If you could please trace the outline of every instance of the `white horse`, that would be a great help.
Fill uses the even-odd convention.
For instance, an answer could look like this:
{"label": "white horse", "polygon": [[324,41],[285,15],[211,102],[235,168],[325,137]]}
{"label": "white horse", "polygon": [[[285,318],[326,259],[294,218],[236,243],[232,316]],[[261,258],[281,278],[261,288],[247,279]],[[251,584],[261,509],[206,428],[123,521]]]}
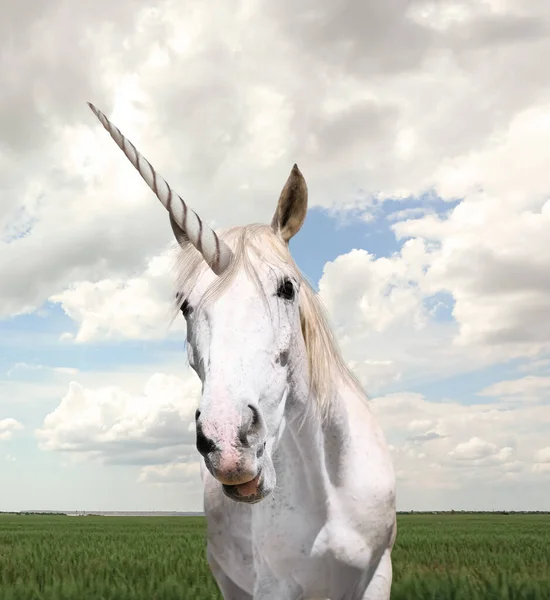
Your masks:
{"label": "white horse", "polygon": [[169,212],[173,232],[182,249],[179,264],[177,304],[186,319],[189,362],[203,383],[202,395],[196,415],[196,445],[200,455],[205,494],[204,507],[207,520],[207,560],[225,600],[286,600],[309,599],[352,600],[388,600],[392,581],[391,554],[396,535],[395,478],[389,449],[359,383],[345,364],[325,320],[319,300],[294,263],[287,244],[303,225],[307,209],[307,185],[296,164],[282,191],[271,225],[239,226],[218,234],[207,227],[109,120],[90,103],[94,113]]}

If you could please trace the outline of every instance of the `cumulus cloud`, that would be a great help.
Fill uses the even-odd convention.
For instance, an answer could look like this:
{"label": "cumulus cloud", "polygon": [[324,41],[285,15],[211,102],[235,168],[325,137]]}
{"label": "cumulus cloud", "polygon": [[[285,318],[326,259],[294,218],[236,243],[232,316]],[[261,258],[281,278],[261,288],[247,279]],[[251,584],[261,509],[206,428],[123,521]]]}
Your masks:
{"label": "cumulus cloud", "polygon": [[6,377],[19,380],[23,379],[32,378],[33,380],[45,378],[49,379],[59,377],[73,376],[79,373],[77,369],[70,367],[52,367],[40,364],[21,362],[16,363],[6,371]]}
{"label": "cumulus cloud", "polygon": [[13,418],[7,418],[0,420],[0,441],[9,441],[13,437],[14,433],[23,429],[23,426],[20,422]]}
{"label": "cumulus cloud", "polygon": [[141,394],[132,394],[116,386],[88,389],[73,381],[57,408],[47,415],[41,428],[35,432],[42,450],[62,452],[78,460],[98,460],[106,464],[139,466],[163,464],[175,461],[191,462],[197,458],[194,448],[194,414],[200,391],[200,382],[194,373],[189,372],[186,379],[157,373],[148,380]]}
{"label": "cumulus cloud", "polygon": [[535,453],[535,461],[538,463],[550,463],[550,446],[547,447],[543,448],[542,448]]}
{"label": "cumulus cloud", "polygon": [[[173,278],[171,253],[167,252],[151,259],[143,273],[127,279],[105,279],[94,283],[87,281],[75,283],[68,289],[50,297],[50,301],[60,303],[64,310],[80,327],[73,340],[80,343],[100,339],[141,339],[166,337],[170,323],[170,312],[173,302]],[[185,322],[181,318],[172,324],[171,330],[185,330]],[[65,340],[70,340],[73,336],[69,333],[64,335]]]}
{"label": "cumulus cloud", "polygon": [[[414,240],[405,244],[398,256],[389,258],[383,257],[377,259],[365,250],[354,250],[326,264],[319,287],[326,305],[333,317],[336,327],[343,325],[350,328],[361,327],[375,333],[386,330],[395,325],[402,325],[404,321],[420,328],[424,324],[426,315],[422,309],[422,295],[417,281],[421,279],[425,252],[423,244]],[[360,309],[350,314],[336,309],[344,301],[353,305]]]}
{"label": "cumulus cloud", "polygon": [[164,238],[159,227],[155,228],[155,215],[150,215],[148,227],[139,211],[139,201],[134,201],[134,210],[124,209],[125,200],[133,195],[130,185],[122,196],[116,183],[107,191],[96,178],[109,177],[106,157],[98,152],[94,164],[87,168],[86,162],[96,135],[84,121],[85,101],[94,96],[98,102],[112,96],[113,80],[118,81],[117,91],[124,96],[125,70],[131,65],[113,62],[114,50],[134,30],[145,7],[144,3],[124,2],[110,7],[104,2],[88,4],[75,11],[72,3],[60,0],[53,3],[45,13],[36,2],[10,6],[9,17],[3,20],[10,28],[2,36],[0,69],[3,85],[0,113],[2,128],[0,147],[0,177],[3,202],[0,211],[0,284],[4,292],[0,306],[0,316],[29,311],[38,306],[52,293],[76,278],[93,276],[95,272],[116,272],[122,265],[131,267],[143,261],[143,254],[137,256],[119,242],[128,235],[122,221],[133,216],[133,236],[140,237],[144,252]]}
{"label": "cumulus cloud", "polygon": [[425,217],[417,220],[398,223],[394,226],[400,236],[411,236],[436,243],[437,247],[432,251],[424,281],[426,292],[444,291],[452,294],[454,300],[453,315],[459,326],[458,344],[465,346],[482,346],[501,358],[535,354],[549,350],[550,332],[547,327],[549,309],[546,301],[548,290],[547,266],[550,262],[546,234],[550,221],[550,202],[543,202],[538,209],[506,205],[501,198],[483,197],[476,200],[466,200],[454,209],[448,218]]}
{"label": "cumulus cloud", "polygon": [[429,260],[428,249],[421,239],[407,241],[401,250],[393,256],[376,258],[365,250],[354,250],[326,264],[319,285],[320,296],[329,314],[345,358],[357,374],[370,394],[375,394],[387,386],[407,386],[412,382],[434,377],[438,378],[480,367],[480,355],[454,347],[452,340],[457,334],[456,323],[437,318],[441,302],[435,294],[426,293],[424,285],[426,266]]}
{"label": "cumulus cloud", "polygon": [[491,385],[479,392],[480,396],[498,397],[530,401],[535,401],[542,400],[550,396],[550,377],[527,376],[523,378],[498,382]]}
{"label": "cumulus cloud", "polygon": [[[493,404],[466,404],[453,400],[429,400],[421,394],[401,392],[373,398],[372,405],[391,445],[401,496],[409,497],[418,493],[418,482],[423,482],[424,502],[433,489],[462,490],[473,497],[477,486],[488,487],[522,482],[526,484],[536,482],[537,465],[546,457],[545,450],[535,453],[545,443],[550,422],[548,407],[535,404],[519,404],[512,408]],[[452,508],[452,498],[447,496],[443,502]]]}
{"label": "cumulus cloud", "polygon": [[[440,376],[518,358],[537,361],[533,369],[547,368],[546,354],[550,351],[550,305],[547,300],[550,256],[546,233],[550,228],[550,201],[541,201],[537,209],[524,203],[506,203],[501,198],[482,194],[464,200],[445,215],[428,214],[418,218],[398,220],[392,226],[398,237],[404,240],[402,248],[390,257],[376,257],[363,250],[354,250],[326,264],[319,286],[321,296],[329,311],[347,358],[360,367],[364,358],[392,363],[396,380],[405,369],[416,376],[421,373]],[[517,395],[522,386],[524,398],[548,385],[545,377],[528,377],[515,383]]]}
{"label": "cumulus cloud", "polygon": [[[451,5],[422,0],[340,4],[335,0],[295,5],[258,0],[231,6],[219,1],[198,7],[165,0],[154,3],[89,4],[76,11],[69,1],[56,0],[46,13],[19,4],[10,7],[10,35],[0,36],[4,89],[0,103],[0,119],[4,123],[0,167],[3,197],[1,220],[4,230],[0,256],[1,316],[33,310],[50,296],[62,293],[78,281],[92,283],[132,276],[172,238],[165,213],[84,104],[91,99],[104,109],[204,217],[223,225],[269,219],[291,164],[299,161],[309,181],[312,205],[358,208],[389,197],[406,197],[432,190],[446,197],[467,196],[483,187],[493,198],[510,203],[517,192],[536,201],[545,190],[547,121],[545,61],[549,48],[550,8],[544,3],[463,2]],[[33,94],[29,94],[24,81],[33,81]]]}
{"label": "cumulus cloud", "polygon": [[469,467],[473,464],[486,464],[490,462],[505,462],[514,452],[513,448],[508,446],[500,448],[495,444],[476,437],[471,437],[468,441],[458,444],[454,449],[449,452],[449,456],[454,459],[460,461],[469,461]]}
{"label": "cumulus cloud", "polygon": [[200,477],[200,466],[198,461],[183,463],[175,463],[164,465],[148,465],[142,468],[138,481],[142,483],[162,485],[162,484],[181,483],[183,482],[190,486],[195,484],[198,488],[202,485]]}

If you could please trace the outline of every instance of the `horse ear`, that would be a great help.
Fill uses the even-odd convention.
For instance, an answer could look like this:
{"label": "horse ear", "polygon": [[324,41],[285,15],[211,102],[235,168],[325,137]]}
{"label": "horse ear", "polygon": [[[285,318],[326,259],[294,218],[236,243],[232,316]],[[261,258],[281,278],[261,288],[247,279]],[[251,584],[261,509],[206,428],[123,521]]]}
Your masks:
{"label": "horse ear", "polygon": [[290,174],[280,195],[277,208],[273,217],[271,225],[275,232],[287,243],[300,229],[304,222],[307,210],[308,190],[305,180],[296,163],[292,169]]}

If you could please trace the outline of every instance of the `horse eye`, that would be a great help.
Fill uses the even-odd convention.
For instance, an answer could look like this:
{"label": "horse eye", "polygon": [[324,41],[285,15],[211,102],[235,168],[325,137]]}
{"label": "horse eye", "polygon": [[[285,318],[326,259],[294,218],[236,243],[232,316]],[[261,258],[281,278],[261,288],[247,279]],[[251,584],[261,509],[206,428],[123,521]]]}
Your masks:
{"label": "horse eye", "polygon": [[277,296],[278,296],[286,300],[291,300],[294,298],[295,292],[294,286],[290,280],[286,278],[280,285],[277,291]]}

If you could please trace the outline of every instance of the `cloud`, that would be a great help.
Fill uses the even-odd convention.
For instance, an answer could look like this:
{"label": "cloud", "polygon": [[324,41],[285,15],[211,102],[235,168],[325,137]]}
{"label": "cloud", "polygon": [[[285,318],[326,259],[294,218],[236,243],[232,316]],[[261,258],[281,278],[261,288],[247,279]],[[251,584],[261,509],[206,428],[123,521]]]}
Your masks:
{"label": "cloud", "polygon": [[469,461],[470,465],[474,462],[478,464],[486,463],[492,460],[496,460],[497,462],[504,461],[513,454],[513,449],[509,446],[499,449],[496,444],[488,442],[477,437],[471,437],[468,441],[458,444],[454,449],[449,452],[449,456],[459,461]]}
{"label": "cloud", "polygon": [[[50,297],[50,301],[61,304],[64,310],[80,327],[73,341],[81,343],[103,339],[158,339],[166,336],[170,322],[170,311],[173,301],[173,281],[171,253],[166,252],[151,259],[142,273],[128,279],[105,279],[94,283],[87,281],[75,283],[69,289]],[[184,320],[176,320],[170,330],[185,330]],[[64,339],[72,339],[71,334],[65,334]]]}
{"label": "cloud", "polygon": [[[406,320],[420,328],[424,324],[426,316],[421,305],[421,290],[414,280],[421,280],[425,251],[422,244],[412,240],[404,246],[398,256],[387,258],[376,258],[364,250],[354,250],[326,264],[319,287],[326,306],[333,316],[337,328],[344,319],[346,327],[368,327],[370,331],[381,332]],[[355,304],[359,310],[347,314],[335,311],[335,306],[345,300],[346,302]]]}
{"label": "cloud", "polygon": [[[4,229],[0,248],[0,284],[4,292],[0,308],[1,316],[29,311],[35,308],[60,287],[83,274],[90,276],[96,268],[99,272],[109,263],[111,273],[129,260],[121,258],[126,252],[117,243],[125,234],[117,207],[125,202],[111,202],[118,192],[116,183],[107,190],[92,181],[98,166],[107,163],[99,152],[92,168],[86,168],[87,153],[97,136],[84,121],[85,101],[92,97],[104,102],[112,93],[114,80],[119,79],[116,92],[124,94],[125,76],[123,72],[132,65],[112,62],[121,41],[132,35],[145,3],[121,2],[115,7],[103,1],[82,6],[77,12],[67,0],[59,0],[52,3],[45,13],[37,2],[11,6],[9,12],[9,31],[2,34],[0,70],[3,86],[0,113],[2,124],[2,139],[0,143],[0,188],[3,200],[0,212],[0,231]],[[148,237],[143,235],[144,227],[136,226],[133,234],[140,236],[146,252],[149,241],[159,244],[159,230],[149,225]],[[130,267],[144,259],[142,254],[129,261]],[[142,219],[138,211],[133,221]],[[108,177],[108,168],[101,175]],[[96,244],[103,248],[98,254]]]}
{"label": "cloud", "polygon": [[[55,0],[47,13],[21,5],[10,7],[10,35],[0,36],[0,73],[5,84],[0,102],[0,117],[4,123],[0,168],[2,195],[0,258],[1,316],[36,310],[48,297],[66,292],[79,282],[94,286],[135,276],[172,239],[166,214],[84,104],[87,99],[97,103],[206,219],[224,225],[269,219],[291,164],[299,162],[307,177],[312,205],[353,209],[372,205],[372,201],[434,191],[446,197],[469,196],[482,188],[497,202],[514,203],[514,195],[529,196],[534,203],[546,190],[546,143],[548,127],[545,84],[550,8],[540,1],[525,7],[467,1],[451,6],[417,0],[342,4],[333,0],[295,5],[260,1],[229,6],[219,0],[204,6],[184,6],[171,0],[154,3],[87,4],[77,11],[69,1]],[[504,308],[498,326],[520,331]],[[472,311],[467,298],[459,298],[456,311]],[[461,318],[463,335],[474,335],[462,321],[471,316]],[[29,93],[25,81],[33,81],[33,94]]]}
{"label": "cloud", "polygon": [[20,422],[13,418],[7,418],[0,420],[0,441],[9,441],[13,437],[14,433],[23,429],[23,426]]}
{"label": "cloud", "polygon": [[531,360],[526,363],[519,366],[518,369],[521,372],[545,372],[549,370],[550,366],[550,359],[546,358],[541,358],[543,359]]}
{"label": "cloud", "polygon": [[417,435],[408,437],[408,440],[416,442],[423,442],[437,439],[445,436],[440,434],[435,431],[430,431]]}
{"label": "cloud", "polygon": [[29,378],[34,380],[39,379],[50,379],[58,377],[74,376],[79,373],[78,369],[70,367],[52,367],[40,364],[35,364],[22,362],[18,362],[7,370],[6,375],[9,379],[22,380]]}
{"label": "cloud", "polygon": [[481,199],[477,203],[465,201],[455,209],[449,219],[430,224],[426,219],[416,222],[399,224],[401,232],[438,240],[442,246],[433,252],[425,279],[426,291],[448,291],[454,298],[453,316],[460,328],[456,341],[459,345],[484,347],[501,358],[533,355],[549,350],[546,324],[548,308],[546,298],[548,289],[545,265],[550,261],[544,233],[549,224],[550,203],[545,203],[539,211],[500,209],[492,199]]}
{"label": "cloud", "polygon": [[77,460],[92,460],[114,465],[134,465],[139,466],[163,464],[177,460],[196,459],[194,448],[194,414],[200,391],[200,383],[195,374],[189,371],[185,379],[157,373],[150,377],[141,394],[131,394],[116,386],[88,389],[73,381],[57,408],[47,415],[41,428],[36,431],[40,448],[45,451],[62,452]]}
{"label": "cloud", "polygon": [[[326,264],[319,285],[320,294],[329,312],[347,359],[356,365],[365,385],[376,387],[387,381],[388,366],[383,367],[380,380],[364,366],[365,358],[391,366],[391,379],[405,386],[408,378],[442,377],[518,358],[536,361],[539,369],[545,367],[545,357],[550,351],[550,307],[548,303],[550,252],[546,239],[550,224],[550,201],[540,201],[537,209],[520,202],[516,204],[482,194],[464,200],[445,214],[424,216],[395,222],[392,227],[403,244],[399,251],[388,257],[376,257],[364,250],[354,250]],[[530,394],[528,387],[549,386],[544,378],[528,377],[515,385],[524,387],[524,399]]]}
{"label": "cloud", "polygon": [[542,448],[535,453],[535,461],[538,463],[550,463],[550,446],[547,447],[543,448]]}
{"label": "cloud", "polygon": [[137,481],[142,483],[162,485],[167,484],[184,482],[190,486],[194,484],[198,486],[202,485],[200,477],[200,467],[198,461],[183,463],[176,463],[164,465],[150,465],[143,467]]}
{"label": "cloud", "polygon": [[439,319],[440,303],[436,295],[426,290],[425,284],[426,270],[430,260],[429,247],[420,239],[406,241],[400,251],[389,257],[376,257],[364,250],[354,250],[325,264],[319,287],[320,297],[327,309],[346,360],[355,371],[370,394],[375,394],[387,386],[405,388],[412,383],[446,376],[480,367],[484,360],[479,354],[454,346],[453,339],[459,333],[455,322]]}
{"label": "cloud", "polygon": [[538,401],[547,398],[550,394],[550,377],[527,376],[519,379],[500,381],[489,386],[479,392],[480,396],[498,397],[529,401]]}
{"label": "cloud", "polygon": [[[542,470],[535,465],[546,453],[536,454],[546,440],[550,419],[547,407],[536,404],[520,404],[507,408],[492,404],[467,404],[453,400],[429,400],[419,393],[401,392],[373,398],[372,405],[391,446],[399,486],[398,491],[403,503],[410,505],[411,499],[418,495],[418,482],[422,481],[424,509],[429,496],[439,490],[461,490],[464,497],[472,499],[478,494],[480,499],[494,492],[498,487],[511,484],[530,485],[537,481],[535,474]],[[452,507],[452,495],[438,496],[444,505]],[[416,432],[413,436],[406,435],[409,431]],[[479,509],[483,499],[474,506]]]}
{"label": "cloud", "polygon": [[550,446],[547,446],[536,451],[534,455],[534,463],[531,469],[533,473],[544,475],[550,475]]}

